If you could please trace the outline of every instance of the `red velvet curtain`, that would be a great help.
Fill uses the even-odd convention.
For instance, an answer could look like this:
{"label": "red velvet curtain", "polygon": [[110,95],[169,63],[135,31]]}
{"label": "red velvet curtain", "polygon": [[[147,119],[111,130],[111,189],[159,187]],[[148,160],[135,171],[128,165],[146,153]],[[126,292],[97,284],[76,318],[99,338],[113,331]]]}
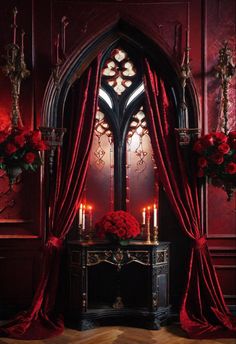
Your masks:
{"label": "red velvet curtain", "polygon": [[179,146],[174,134],[172,106],[165,88],[164,82],[158,78],[156,72],[146,59],[145,62],[145,74],[144,79],[146,90],[146,105],[147,116],[149,120],[149,131],[152,143],[156,165],[157,165],[160,179],[163,184],[165,191],[179,222],[180,226],[187,237],[191,239],[192,244],[187,285],[184,293],[180,315],[181,326],[188,334],[191,338],[203,338],[234,337],[236,334],[235,319],[233,319],[225,303],[219,283],[210,256],[207,245],[205,236],[201,227],[198,196],[196,182],[193,171],[191,178],[187,174],[186,169],[179,150]]}
{"label": "red velvet curtain", "polygon": [[81,196],[86,175],[89,160],[88,159],[92,142],[93,131],[95,116],[97,109],[97,104],[100,76],[99,70],[101,57],[100,55],[89,67],[77,83],[73,90],[72,103],[72,112],[66,115],[70,116],[70,124],[67,132],[69,136],[66,151],[62,152],[58,151],[58,157],[57,172],[55,178],[55,184],[50,198],[49,233],[43,254],[42,271],[35,295],[31,306],[29,310],[20,314],[12,321],[6,325],[0,328],[0,335],[23,339],[38,339],[47,338],[61,333],[64,328],[64,323],[62,317],[58,316],[55,311],[55,301],[57,292],[60,262],[63,240],[70,229],[75,217],[77,205]]}

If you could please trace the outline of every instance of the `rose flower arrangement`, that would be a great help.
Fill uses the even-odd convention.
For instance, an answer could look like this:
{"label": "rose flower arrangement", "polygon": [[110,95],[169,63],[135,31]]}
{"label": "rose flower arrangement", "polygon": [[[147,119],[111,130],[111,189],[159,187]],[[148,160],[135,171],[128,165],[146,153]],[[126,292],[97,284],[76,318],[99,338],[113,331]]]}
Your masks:
{"label": "rose flower arrangement", "polygon": [[31,131],[25,131],[21,129],[17,128],[11,129],[5,129],[0,132],[0,169],[5,170],[9,178],[11,184],[14,182],[16,176],[14,170],[20,173],[24,170],[30,170],[35,171],[42,163],[40,155],[40,151],[43,151],[47,148],[44,142],[41,138],[41,134],[39,130]]}
{"label": "rose flower arrangement", "polygon": [[197,173],[198,177],[202,177],[207,176],[213,179],[222,181],[226,180],[235,181],[236,185],[236,131],[230,131],[227,135],[222,132],[212,132],[199,138],[195,143],[193,149],[198,155],[198,159],[197,161],[198,167],[198,171]]}
{"label": "rose flower arrangement", "polygon": [[102,217],[100,221],[98,221],[95,225],[96,232],[98,237],[102,239],[107,238],[122,240],[125,240],[133,238],[140,234],[140,226],[137,220],[130,213],[120,210],[116,211],[109,212]]}

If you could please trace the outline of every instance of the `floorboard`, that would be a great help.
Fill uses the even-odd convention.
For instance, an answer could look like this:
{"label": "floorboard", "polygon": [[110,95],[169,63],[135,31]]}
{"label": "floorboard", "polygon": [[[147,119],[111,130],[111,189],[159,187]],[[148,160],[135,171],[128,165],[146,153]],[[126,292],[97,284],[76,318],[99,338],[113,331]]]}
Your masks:
{"label": "floorboard", "polygon": [[41,340],[27,341],[5,338],[0,338],[0,344],[29,344],[30,342],[33,344],[102,344],[200,344],[236,344],[236,339],[231,339],[197,340],[187,338],[184,332],[176,325],[170,325],[172,326],[162,327],[159,331],[154,331],[136,328],[115,326],[107,327],[102,327],[82,332],[70,329],[65,329],[64,333],[60,336],[48,339],[49,340]]}

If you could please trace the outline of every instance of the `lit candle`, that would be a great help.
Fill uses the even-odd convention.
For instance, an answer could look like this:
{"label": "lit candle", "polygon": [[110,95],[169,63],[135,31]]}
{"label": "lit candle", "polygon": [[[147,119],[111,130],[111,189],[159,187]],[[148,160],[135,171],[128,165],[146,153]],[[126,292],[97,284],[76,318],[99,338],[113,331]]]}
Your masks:
{"label": "lit candle", "polygon": [[90,206],[92,205],[88,206],[89,212],[89,228],[91,231],[92,227],[92,206]]}
{"label": "lit candle", "polygon": [[147,209],[147,240],[146,238],[147,242],[150,242],[150,206],[148,206]]}
{"label": "lit candle", "polygon": [[155,203],[154,202],[153,211],[153,226],[156,227],[157,227],[157,207]]}
{"label": "lit candle", "polygon": [[146,208],[143,208],[142,215],[142,224],[145,225],[146,221]]}
{"label": "lit candle", "polygon": [[82,218],[82,229],[85,230],[85,223],[86,209],[86,205],[83,205]]}
{"label": "lit candle", "polygon": [[24,53],[24,37],[25,33],[22,29],[21,36],[21,55],[25,54]]}
{"label": "lit candle", "polygon": [[83,215],[82,216],[83,212],[83,205],[81,202],[79,210],[79,225],[82,225],[82,221]]}

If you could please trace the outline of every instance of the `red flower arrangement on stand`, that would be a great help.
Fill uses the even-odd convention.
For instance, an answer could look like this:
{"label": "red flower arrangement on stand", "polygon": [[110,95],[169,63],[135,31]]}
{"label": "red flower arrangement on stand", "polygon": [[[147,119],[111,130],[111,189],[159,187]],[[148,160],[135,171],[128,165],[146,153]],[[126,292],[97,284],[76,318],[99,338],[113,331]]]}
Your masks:
{"label": "red flower arrangement on stand", "polygon": [[212,132],[201,137],[195,142],[193,149],[198,155],[198,161],[197,159],[198,169],[197,176],[200,178],[208,176],[213,185],[221,187],[226,191],[228,195],[229,200],[232,196],[233,192],[236,187],[236,131],[232,131],[227,134],[220,132]]}
{"label": "red flower arrangement on stand", "polygon": [[44,142],[41,138],[41,133],[39,130],[31,131],[25,131],[18,128],[8,129],[0,131],[0,169],[5,170],[9,178],[10,185],[14,183],[16,178],[22,171],[27,170],[35,171],[42,163],[40,152],[45,150],[47,148]]}
{"label": "red flower arrangement on stand", "polygon": [[100,221],[95,224],[95,228],[97,236],[102,239],[107,238],[113,240],[128,240],[134,238],[140,234],[140,226],[137,220],[130,213],[121,210],[109,212],[102,217]]}

